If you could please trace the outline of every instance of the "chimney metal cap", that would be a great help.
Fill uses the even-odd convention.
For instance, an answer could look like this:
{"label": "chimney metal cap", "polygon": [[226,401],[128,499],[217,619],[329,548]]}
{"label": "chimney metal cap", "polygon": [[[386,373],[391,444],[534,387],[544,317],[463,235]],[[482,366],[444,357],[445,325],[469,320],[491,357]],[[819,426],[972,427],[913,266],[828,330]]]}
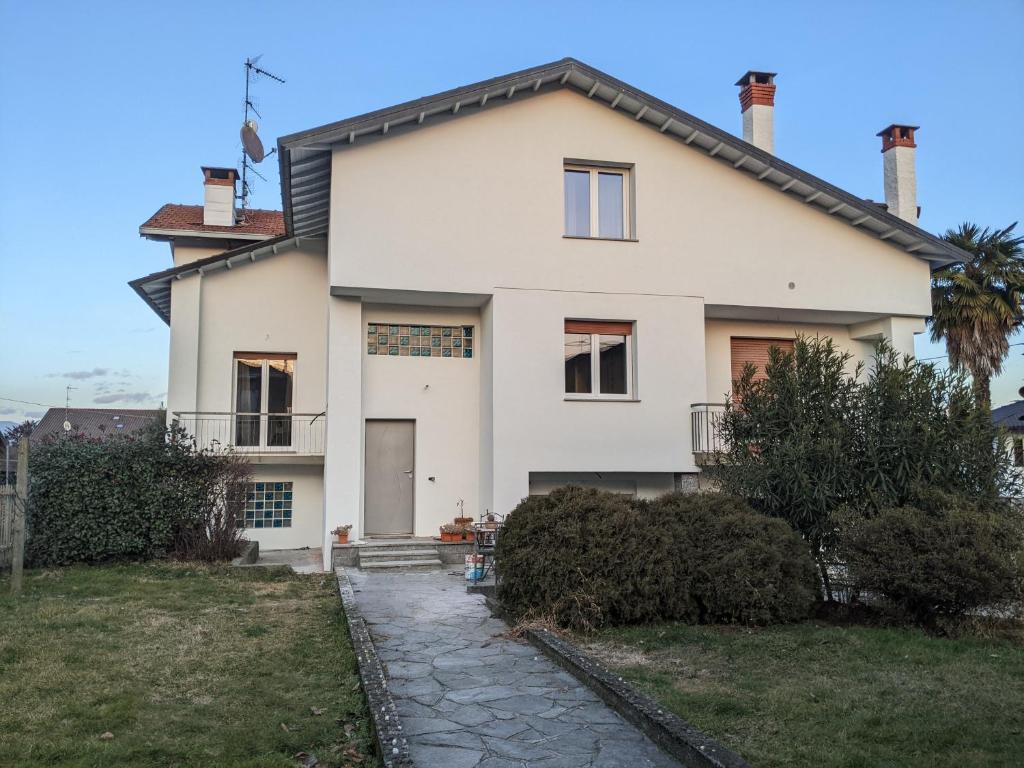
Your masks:
{"label": "chimney metal cap", "polygon": [[912,148],[916,148],[916,144],[914,138],[915,132],[921,127],[912,125],[894,123],[888,126],[875,135],[882,138],[882,153],[897,146]]}
{"label": "chimney metal cap", "polygon": [[895,129],[908,129],[912,131],[919,130],[920,126],[905,124],[899,124],[893,123],[880,131],[875,135],[880,137],[892,134]]}
{"label": "chimney metal cap", "polygon": [[239,174],[236,168],[232,167],[201,166],[201,170],[206,180],[225,180],[233,182],[239,178]]}
{"label": "chimney metal cap", "polygon": [[749,70],[734,84],[737,86],[743,86],[753,84],[764,84],[769,85],[774,83],[774,78],[778,73],[772,72]]}

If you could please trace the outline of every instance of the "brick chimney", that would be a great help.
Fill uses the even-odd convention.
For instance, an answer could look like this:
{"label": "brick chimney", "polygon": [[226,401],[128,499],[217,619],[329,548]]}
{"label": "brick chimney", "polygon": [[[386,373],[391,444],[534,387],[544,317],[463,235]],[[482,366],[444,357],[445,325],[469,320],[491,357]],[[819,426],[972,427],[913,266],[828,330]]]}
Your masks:
{"label": "brick chimney", "polygon": [[915,132],[919,126],[892,124],[878,133],[882,140],[885,203],[889,212],[914,225],[918,224],[919,210],[917,202],[915,156],[916,151]]}
{"label": "brick chimney", "polygon": [[236,182],[238,175],[236,168],[202,167],[204,178],[204,200],[203,225],[232,226],[236,223],[235,212]]}
{"label": "brick chimney", "polygon": [[740,87],[739,98],[741,106],[743,125],[743,137],[745,141],[769,153],[774,154],[774,131],[773,122],[774,100],[776,88],[774,81],[776,73],[753,71],[748,71],[735,84]]}

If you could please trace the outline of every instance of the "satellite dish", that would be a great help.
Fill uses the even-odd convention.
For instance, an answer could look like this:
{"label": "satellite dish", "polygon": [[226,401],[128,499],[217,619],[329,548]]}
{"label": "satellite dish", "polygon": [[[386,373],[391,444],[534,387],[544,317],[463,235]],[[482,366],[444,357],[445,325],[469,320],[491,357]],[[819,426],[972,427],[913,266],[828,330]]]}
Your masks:
{"label": "satellite dish", "polygon": [[264,148],[260,139],[257,133],[258,126],[255,121],[249,120],[245,122],[240,131],[241,140],[245,153],[256,163],[261,163],[265,156]]}
{"label": "satellite dish", "polygon": [[65,420],[62,425],[65,432],[70,432],[72,428],[70,421],[66,420]]}

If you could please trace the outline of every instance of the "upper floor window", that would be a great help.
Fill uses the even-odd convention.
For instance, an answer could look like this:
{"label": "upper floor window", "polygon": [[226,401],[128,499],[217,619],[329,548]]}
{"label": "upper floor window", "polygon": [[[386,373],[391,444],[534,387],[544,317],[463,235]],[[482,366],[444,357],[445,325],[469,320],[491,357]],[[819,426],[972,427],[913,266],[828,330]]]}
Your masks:
{"label": "upper floor window", "polygon": [[594,237],[608,239],[632,239],[630,209],[630,168],[614,166],[600,166],[592,167],[566,163],[564,171],[565,219],[565,235],[571,237]]}
{"label": "upper floor window", "polygon": [[1012,461],[1014,467],[1024,467],[1024,438],[1018,438],[1013,441]]}
{"label": "upper floor window", "polygon": [[235,446],[271,446],[282,447],[291,445],[293,395],[296,354],[287,354],[236,353],[234,361],[235,377]]}
{"label": "upper floor window", "polygon": [[774,347],[785,353],[794,354],[794,339],[748,338],[732,337],[730,341],[731,347],[731,383],[740,379],[747,364],[751,364],[755,367],[754,381],[759,381],[766,378],[765,370],[770,358],[770,350]]}
{"label": "upper floor window", "polygon": [[632,357],[632,345],[633,323],[627,322],[565,320],[564,336],[565,393],[572,396],[617,399],[629,399],[633,392]]}

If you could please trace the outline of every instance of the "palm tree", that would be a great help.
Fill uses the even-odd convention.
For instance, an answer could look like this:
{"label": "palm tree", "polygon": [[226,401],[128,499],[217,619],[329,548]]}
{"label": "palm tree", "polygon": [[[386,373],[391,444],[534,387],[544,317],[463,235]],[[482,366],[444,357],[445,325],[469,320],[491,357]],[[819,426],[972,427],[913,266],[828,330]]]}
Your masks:
{"label": "palm tree", "polygon": [[1024,237],[1013,237],[1015,223],[1003,229],[992,231],[966,221],[955,230],[947,230],[942,239],[971,254],[970,260],[940,268],[932,276],[932,304],[931,335],[933,341],[945,340],[951,366],[955,369],[967,369],[972,375],[975,397],[979,404],[990,405],[990,383],[992,376],[1000,373],[1003,361],[1009,350],[1009,338],[1024,321]]}

